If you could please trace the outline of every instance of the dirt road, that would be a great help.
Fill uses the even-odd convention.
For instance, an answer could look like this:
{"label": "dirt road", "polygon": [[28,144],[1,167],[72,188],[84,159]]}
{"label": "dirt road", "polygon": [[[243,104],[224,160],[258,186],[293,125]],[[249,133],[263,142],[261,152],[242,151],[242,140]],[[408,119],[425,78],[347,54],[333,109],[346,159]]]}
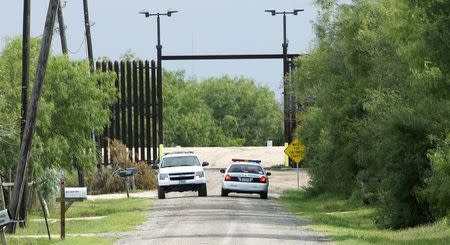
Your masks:
{"label": "dirt road", "polygon": [[326,244],[330,243],[327,237],[304,227],[309,222],[288,214],[278,205],[273,200],[274,196],[278,196],[285,187],[276,187],[277,179],[282,179],[281,175],[287,176],[292,175],[293,171],[286,171],[274,172],[270,182],[275,186],[269,190],[269,200],[261,200],[258,195],[238,194],[232,194],[228,197],[220,197],[220,181],[222,177],[218,170],[207,170],[208,186],[208,197],[197,197],[197,192],[173,193],[168,193],[165,200],[155,200],[152,209],[147,214],[148,220],[136,230],[124,234],[117,244],[237,244]]}

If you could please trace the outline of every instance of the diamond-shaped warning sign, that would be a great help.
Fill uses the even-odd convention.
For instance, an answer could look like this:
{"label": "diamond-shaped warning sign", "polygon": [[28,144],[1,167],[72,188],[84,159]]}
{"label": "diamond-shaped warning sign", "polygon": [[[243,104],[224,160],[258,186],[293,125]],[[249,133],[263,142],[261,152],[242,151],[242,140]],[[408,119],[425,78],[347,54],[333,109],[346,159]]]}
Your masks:
{"label": "diamond-shaped warning sign", "polygon": [[304,157],[305,155],[305,146],[300,143],[299,139],[294,139],[288,146],[285,150],[285,154],[289,156],[294,162],[298,164]]}

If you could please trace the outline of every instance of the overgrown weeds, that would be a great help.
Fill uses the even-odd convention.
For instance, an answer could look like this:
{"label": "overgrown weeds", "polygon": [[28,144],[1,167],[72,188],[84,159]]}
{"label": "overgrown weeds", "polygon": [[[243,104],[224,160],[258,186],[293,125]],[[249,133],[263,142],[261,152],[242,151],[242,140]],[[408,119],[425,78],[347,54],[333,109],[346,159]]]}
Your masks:
{"label": "overgrown weeds", "polygon": [[143,162],[134,163],[125,145],[118,140],[111,140],[110,142],[111,164],[105,167],[98,169],[93,173],[92,177],[88,182],[89,189],[91,194],[104,194],[108,193],[121,192],[126,190],[125,179],[119,176],[119,172],[128,168],[135,167],[137,171],[134,177],[130,177],[132,182],[134,181],[136,189],[145,190],[155,189],[157,184],[155,172],[149,165]]}

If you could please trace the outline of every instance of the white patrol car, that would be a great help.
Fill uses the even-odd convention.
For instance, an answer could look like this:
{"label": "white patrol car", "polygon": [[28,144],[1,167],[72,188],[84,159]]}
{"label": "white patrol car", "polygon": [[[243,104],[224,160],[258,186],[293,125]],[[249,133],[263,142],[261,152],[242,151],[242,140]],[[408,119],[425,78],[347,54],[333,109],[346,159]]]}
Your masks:
{"label": "white patrol car", "polygon": [[222,185],[221,196],[228,196],[229,192],[244,193],[255,193],[259,194],[262,199],[267,199],[268,195],[269,178],[267,177],[272,174],[269,172],[265,172],[261,165],[261,160],[232,159],[232,162],[227,169],[226,168],[219,171],[224,174]]}
{"label": "white patrol car", "polygon": [[192,152],[174,152],[170,153],[166,153],[162,158],[159,164],[154,167],[159,170],[157,175],[158,183],[158,199],[165,199],[165,193],[176,191],[180,192],[189,191],[198,191],[198,196],[207,196],[207,191],[205,174],[203,166],[208,166],[209,162],[203,162],[201,165],[197,156]]}

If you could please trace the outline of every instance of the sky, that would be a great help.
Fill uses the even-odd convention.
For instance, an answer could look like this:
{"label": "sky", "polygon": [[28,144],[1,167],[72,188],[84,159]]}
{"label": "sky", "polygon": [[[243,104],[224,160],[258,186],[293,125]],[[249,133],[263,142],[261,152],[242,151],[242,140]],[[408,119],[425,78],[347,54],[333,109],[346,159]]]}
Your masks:
{"label": "sky", "polygon": [[[272,16],[263,10],[274,9],[278,11],[290,11],[301,8],[306,9],[297,16],[287,15],[287,35],[289,42],[289,53],[307,53],[313,44],[314,34],[312,24],[317,15],[317,9],[313,4],[313,0],[168,0],[161,1],[137,0],[89,0],[89,9],[94,58],[105,57],[116,60],[129,50],[142,59],[156,59],[156,18],[147,18],[137,13],[143,9],[153,12],[165,12],[170,9],[180,11],[171,17],[161,16],[161,38],[163,55],[250,54],[282,53],[282,15]],[[281,100],[282,84],[282,60],[223,60],[221,61],[163,61],[163,68],[167,70],[184,70],[187,77],[202,80],[206,78],[227,75],[231,77],[248,77],[253,79],[259,84],[266,85],[275,92],[277,100]],[[61,0],[65,6],[63,9],[69,53],[71,59],[87,59],[87,52],[84,35],[83,0]],[[0,4],[0,49],[3,49],[5,43],[3,37],[21,36],[22,30],[23,0],[2,0]],[[42,35],[49,0],[31,0],[31,35],[34,37]],[[59,35],[54,33],[52,45],[54,54],[61,53]]]}

